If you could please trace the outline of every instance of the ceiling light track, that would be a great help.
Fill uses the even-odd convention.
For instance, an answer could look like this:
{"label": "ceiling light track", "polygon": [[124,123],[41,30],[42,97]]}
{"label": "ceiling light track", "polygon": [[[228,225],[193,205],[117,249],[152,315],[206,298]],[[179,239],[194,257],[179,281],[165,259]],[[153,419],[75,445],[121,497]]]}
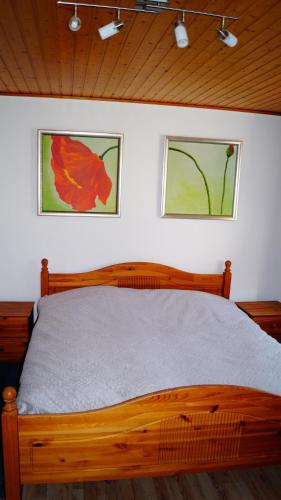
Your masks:
{"label": "ceiling light track", "polygon": [[71,31],[78,31],[81,27],[81,21],[77,14],[77,8],[81,7],[105,9],[117,11],[117,16],[114,21],[98,29],[101,39],[105,39],[118,33],[124,27],[124,23],[120,18],[120,11],[126,11],[140,13],[151,13],[156,14],[168,12],[174,12],[182,16],[175,22],[175,37],[178,48],[184,48],[188,46],[189,42],[188,36],[184,21],[186,14],[211,17],[219,19],[221,22],[220,28],[217,29],[219,39],[229,47],[234,47],[238,41],[237,37],[229,31],[225,29],[225,20],[238,20],[239,17],[195,10],[170,7],[168,5],[168,0],[136,0],[136,7],[126,7],[111,5],[57,0],[57,4],[62,5],[70,6],[74,7],[74,14],[70,19],[68,24]]}

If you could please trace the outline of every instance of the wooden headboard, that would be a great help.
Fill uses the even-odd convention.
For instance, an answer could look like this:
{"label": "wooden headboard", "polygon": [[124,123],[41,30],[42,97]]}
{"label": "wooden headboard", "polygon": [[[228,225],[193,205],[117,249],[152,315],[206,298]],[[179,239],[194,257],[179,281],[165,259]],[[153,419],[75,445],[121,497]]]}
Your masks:
{"label": "wooden headboard", "polygon": [[198,274],[186,272],[165,265],[145,262],[136,262],[117,264],[89,272],[72,274],[53,274],[48,272],[48,259],[42,259],[41,282],[41,296],[49,295],[68,290],[88,286],[95,286],[102,285],[143,289],[177,289],[203,291],[229,298],[231,281],[231,261],[225,261],[225,271],[221,274]]}

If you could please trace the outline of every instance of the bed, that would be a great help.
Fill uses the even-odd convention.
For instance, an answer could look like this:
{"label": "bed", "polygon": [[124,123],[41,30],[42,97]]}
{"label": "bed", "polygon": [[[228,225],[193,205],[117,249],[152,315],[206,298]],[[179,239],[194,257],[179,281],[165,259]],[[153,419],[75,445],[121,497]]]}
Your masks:
{"label": "bed", "polygon": [[[2,419],[6,500],[19,500],[21,496],[21,484],[49,483],[117,479],[215,470],[237,467],[281,463],[281,395],[237,385],[213,384],[209,385],[194,385],[162,389],[99,409],[69,413],[48,413],[34,414],[18,413],[15,389],[6,387],[3,395],[5,404]],[[204,292],[229,299],[231,279],[230,261],[226,261],[224,273],[220,274],[199,274],[189,273],[159,264],[143,263],[133,263],[119,264],[86,273],[72,274],[51,274],[48,270],[48,260],[42,259],[41,292],[42,297],[66,291],[98,286],[145,290],[191,290],[199,293]]]}

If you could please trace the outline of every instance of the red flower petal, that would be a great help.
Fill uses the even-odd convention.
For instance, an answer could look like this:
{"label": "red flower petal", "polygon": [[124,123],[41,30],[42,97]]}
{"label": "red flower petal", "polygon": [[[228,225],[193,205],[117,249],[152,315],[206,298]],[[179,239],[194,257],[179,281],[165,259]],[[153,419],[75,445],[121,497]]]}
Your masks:
{"label": "red flower petal", "polygon": [[110,194],[112,186],[112,182],[106,172],[104,163],[97,154],[92,152],[89,148],[79,141],[72,139],[68,136],[53,135],[52,138],[52,154],[51,165],[55,175],[55,186],[60,198],[66,203],[71,205],[76,210],[81,211],[85,211],[96,207],[96,196],[105,205]]}
{"label": "red flower petal", "polygon": [[231,144],[227,147],[226,151],[226,155],[227,157],[231,157],[234,153],[234,146],[235,145]]}

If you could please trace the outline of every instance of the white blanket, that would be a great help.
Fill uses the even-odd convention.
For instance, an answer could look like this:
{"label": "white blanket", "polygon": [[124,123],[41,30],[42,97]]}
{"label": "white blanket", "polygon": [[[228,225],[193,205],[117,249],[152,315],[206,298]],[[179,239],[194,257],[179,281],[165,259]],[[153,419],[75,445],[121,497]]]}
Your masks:
{"label": "white blanket", "polygon": [[226,384],[250,387],[281,395],[281,345],[262,330],[230,301],[220,297],[201,292],[161,290],[138,290],[99,286],[74,290],[45,297],[39,301],[39,318],[34,329],[24,365],[18,398],[19,413],[55,413],[81,411],[109,406],[147,393],[173,387],[207,384]]}

